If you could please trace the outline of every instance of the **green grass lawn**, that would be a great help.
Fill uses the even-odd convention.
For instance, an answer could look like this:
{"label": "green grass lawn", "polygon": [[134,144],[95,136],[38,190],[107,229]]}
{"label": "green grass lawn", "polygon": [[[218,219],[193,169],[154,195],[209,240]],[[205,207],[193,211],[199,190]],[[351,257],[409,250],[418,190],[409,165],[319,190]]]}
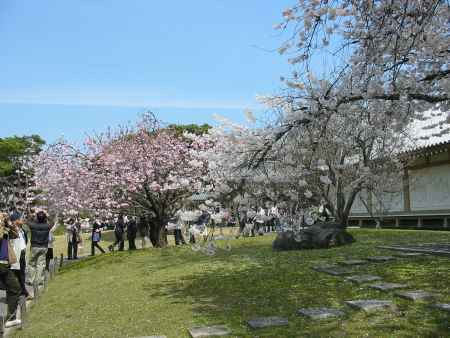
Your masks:
{"label": "green grass lawn", "polygon": [[[130,337],[164,335],[170,338],[188,337],[187,328],[194,326],[224,324],[230,327],[235,337],[450,337],[450,314],[429,308],[426,303],[414,303],[396,298],[389,294],[344,282],[342,278],[329,276],[309,269],[315,264],[335,262],[347,258],[360,258],[389,253],[375,247],[383,244],[441,242],[450,242],[450,232],[375,230],[351,230],[358,242],[353,245],[334,249],[276,253],[271,250],[272,236],[234,240],[232,252],[221,250],[213,258],[194,252],[188,247],[144,250],[103,255],[80,262],[62,270],[50,284],[47,292],[28,315],[25,329],[16,333],[15,337]],[[382,276],[386,281],[411,284],[411,288],[440,292],[439,301],[450,303],[450,259],[445,257],[417,257],[400,259],[389,263],[374,263],[354,269],[362,272]],[[344,301],[358,299],[380,299],[395,300],[397,311],[366,315],[346,308]],[[296,310],[304,307],[336,307],[346,309],[347,315],[344,319],[315,322],[296,315]],[[253,331],[247,327],[246,320],[260,316],[285,316],[291,321],[288,327]]]}

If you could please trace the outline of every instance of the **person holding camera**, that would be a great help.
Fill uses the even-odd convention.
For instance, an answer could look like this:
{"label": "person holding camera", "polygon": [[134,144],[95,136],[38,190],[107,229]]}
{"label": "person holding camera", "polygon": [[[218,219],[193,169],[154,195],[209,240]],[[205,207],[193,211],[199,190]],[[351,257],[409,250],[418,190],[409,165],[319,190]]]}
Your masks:
{"label": "person holding camera", "polygon": [[31,255],[28,266],[29,272],[27,285],[33,286],[36,282],[40,289],[44,286],[46,259],[47,252],[51,227],[47,221],[47,213],[42,210],[36,213],[36,221],[30,224],[29,227],[31,235]]}
{"label": "person holding camera", "polygon": [[13,271],[11,270],[11,266],[17,263],[18,261],[11,243],[10,240],[17,237],[17,233],[15,233],[13,228],[9,225],[7,214],[0,214],[0,281],[6,289],[6,299],[8,307],[6,327],[9,327],[21,324],[21,321],[15,317],[21,291],[21,287],[17,278]]}
{"label": "person holding camera", "polygon": [[28,240],[25,232],[22,227],[24,223],[22,219],[22,215],[16,211],[10,215],[10,222],[12,223],[12,227],[14,227],[14,231],[17,235],[17,237],[10,240],[15,252],[17,260],[19,261],[15,264],[11,264],[11,268],[17,277],[20,284],[22,290],[21,295],[25,296],[26,298],[31,300],[33,297],[31,296],[26,288],[26,252]]}

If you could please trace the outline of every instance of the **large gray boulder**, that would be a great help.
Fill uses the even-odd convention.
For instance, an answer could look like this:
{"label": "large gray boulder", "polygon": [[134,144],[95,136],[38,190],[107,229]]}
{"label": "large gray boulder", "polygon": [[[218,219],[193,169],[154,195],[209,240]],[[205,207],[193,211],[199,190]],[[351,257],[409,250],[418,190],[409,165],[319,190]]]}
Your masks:
{"label": "large gray boulder", "polygon": [[302,230],[297,234],[292,231],[280,232],[273,243],[273,249],[279,251],[327,248],[349,244],[353,243],[355,241],[352,235],[345,230],[340,224],[334,223],[318,223],[304,230]]}

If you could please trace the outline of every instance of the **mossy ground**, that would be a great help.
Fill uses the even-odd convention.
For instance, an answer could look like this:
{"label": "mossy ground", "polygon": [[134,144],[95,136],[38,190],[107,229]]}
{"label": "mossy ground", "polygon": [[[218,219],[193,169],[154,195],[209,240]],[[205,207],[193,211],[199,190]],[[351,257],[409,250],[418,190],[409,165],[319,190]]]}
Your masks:
{"label": "mossy ground", "polygon": [[[25,329],[17,332],[15,337],[130,337],[164,335],[170,338],[188,337],[187,329],[193,326],[226,324],[237,337],[450,337],[450,314],[430,308],[426,303],[414,303],[396,298],[391,294],[344,282],[342,278],[315,272],[310,269],[314,264],[331,263],[348,258],[361,258],[390,253],[375,247],[379,245],[403,243],[450,242],[450,232],[375,230],[351,230],[357,241],[354,245],[334,249],[275,253],[271,249],[272,236],[232,240],[232,252],[221,250],[213,258],[194,252],[188,247],[170,247],[166,249],[152,249],[110,254],[87,259],[63,269],[50,284],[47,292],[28,314]],[[450,302],[450,257],[410,257],[387,263],[372,263],[354,270],[381,276],[385,281],[410,284],[411,288],[439,292],[439,302]],[[396,311],[368,315],[346,308],[344,301],[359,299],[392,299],[398,307]],[[308,307],[335,307],[345,309],[347,314],[344,319],[316,322],[295,315],[298,309]],[[290,322],[289,327],[252,331],[246,324],[246,320],[260,316],[286,316]]]}

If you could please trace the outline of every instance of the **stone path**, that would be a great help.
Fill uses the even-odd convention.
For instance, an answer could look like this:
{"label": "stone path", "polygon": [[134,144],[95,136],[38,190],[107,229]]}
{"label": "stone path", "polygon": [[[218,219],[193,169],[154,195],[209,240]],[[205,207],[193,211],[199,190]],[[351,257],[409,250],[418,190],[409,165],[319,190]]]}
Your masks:
{"label": "stone path", "polygon": [[390,283],[377,283],[379,284],[374,284],[369,286],[369,288],[375,289],[380,291],[384,291],[386,292],[399,289],[405,288],[409,287],[408,286],[404,284]]}
{"label": "stone path", "polygon": [[192,338],[212,337],[227,336],[231,334],[231,331],[225,326],[212,326],[208,327],[195,327],[190,329],[189,332]]}
{"label": "stone path", "polygon": [[316,266],[312,268],[313,270],[335,276],[339,276],[346,275],[351,273],[351,270],[334,265],[328,265],[324,266]]}
{"label": "stone path", "polygon": [[445,311],[450,312],[450,303],[446,304],[435,304],[434,307],[441,310]]}
{"label": "stone path", "polygon": [[382,280],[382,278],[378,276],[368,275],[354,275],[356,276],[351,276],[345,279],[348,281],[360,284],[371,282],[380,281]]}
{"label": "stone path", "polygon": [[412,257],[426,256],[427,255],[423,253],[413,252],[399,252],[401,253],[397,253],[396,256],[399,257],[407,258]]}
{"label": "stone path", "polygon": [[255,329],[259,329],[271,327],[287,326],[289,323],[288,319],[283,318],[279,317],[264,317],[262,318],[256,318],[248,321],[248,325],[252,328]]}
{"label": "stone path", "polygon": [[344,261],[338,263],[345,266],[355,266],[368,264],[368,261],[366,260],[348,260]]}
{"label": "stone path", "polygon": [[418,291],[414,291],[398,292],[394,294],[397,296],[406,299],[414,301],[420,301],[429,300],[435,298],[436,295],[432,293],[420,290],[416,290]]}
{"label": "stone path", "polygon": [[316,308],[314,309],[300,309],[298,312],[299,314],[314,320],[319,320],[332,318],[336,318],[345,316],[345,313],[342,311],[337,309],[325,308]]}
{"label": "stone path", "polygon": [[450,257],[450,243],[424,243],[426,244],[406,245],[379,246],[378,248],[404,252],[419,253]]}
{"label": "stone path", "polygon": [[350,301],[344,302],[351,307],[368,313],[370,312],[374,312],[384,310],[394,309],[394,305],[392,301],[384,300],[359,300],[355,301]]}
{"label": "stone path", "polygon": [[[381,282],[382,278],[378,276],[366,275],[350,275],[344,279],[358,284],[362,284],[374,281],[379,281],[379,283],[372,284],[367,287],[380,291],[387,292],[408,288],[407,284]],[[349,307],[366,312],[373,312],[385,310],[393,310],[396,308],[394,303],[389,300],[367,299],[365,300],[353,300],[345,302]],[[339,317],[340,310],[332,309],[322,309],[301,309],[298,313],[311,319],[315,319]],[[347,267],[351,267],[366,264],[370,262],[383,264],[398,259],[392,256],[375,256],[364,259],[351,259],[338,263]],[[425,301],[434,299],[438,295],[422,290],[417,290],[413,291],[395,292],[394,296],[414,301]],[[334,265],[324,265],[312,267],[313,270],[335,276],[344,276],[349,274],[351,270],[344,269]],[[429,248],[438,249],[442,252],[448,245],[437,245],[433,244],[431,245],[422,245],[421,248],[427,247],[427,252],[400,252],[395,256],[403,258],[412,258],[425,255],[429,253]],[[432,304],[433,307],[443,311],[450,312],[450,304]]]}

